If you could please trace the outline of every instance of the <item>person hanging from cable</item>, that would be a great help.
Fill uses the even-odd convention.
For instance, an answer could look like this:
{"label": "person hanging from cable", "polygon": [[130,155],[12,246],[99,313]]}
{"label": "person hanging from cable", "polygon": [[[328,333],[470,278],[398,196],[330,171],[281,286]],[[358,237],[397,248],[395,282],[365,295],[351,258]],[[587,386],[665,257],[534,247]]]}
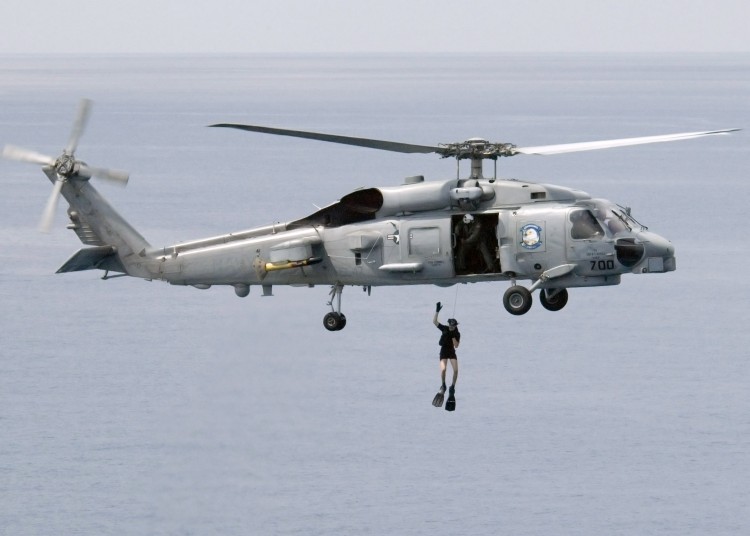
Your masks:
{"label": "person hanging from cable", "polygon": [[460,343],[460,333],[458,329],[458,323],[456,319],[452,318],[448,320],[448,326],[441,324],[438,320],[439,313],[442,308],[441,302],[437,302],[436,309],[433,319],[433,323],[441,332],[441,336],[439,341],[440,349],[439,360],[440,358],[440,369],[442,384],[439,391],[434,397],[433,404],[436,407],[442,407],[446,388],[446,372],[448,361],[450,361],[453,373],[453,379],[449,391],[449,397],[445,409],[449,411],[455,410],[455,388],[458,376],[458,367],[456,350]]}

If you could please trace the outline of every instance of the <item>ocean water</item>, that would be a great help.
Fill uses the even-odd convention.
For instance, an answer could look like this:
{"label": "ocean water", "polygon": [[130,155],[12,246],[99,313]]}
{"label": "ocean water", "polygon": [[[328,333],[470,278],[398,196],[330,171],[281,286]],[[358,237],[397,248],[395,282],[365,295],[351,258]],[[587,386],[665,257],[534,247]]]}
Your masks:
{"label": "ocean water", "polygon": [[[81,244],[65,226],[64,209],[59,207],[52,234],[35,231],[51,185],[34,166],[0,161],[0,534],[412,534],[537,535],[560,534],[747,534],[750,529],[750,407],[747,208],[750,192],[747,130],[726,137],[548,157],[522,157],[500,161],[498,175],[574,187],[631,207],[636,218],[675,243],[678,270],[670,274],[623,277],[620,287],[571,290],[567,308],[553,314],[536,305],[523,318],[507,315],[500,300],[507,284],[400,288],[344,289],[345,330],[331,334],[322,327],[329,288],[274,288],[274,297],[237,298],[230,288],[203,291],[126,278],[101,281],[99,272],[53,273]],[[243,122],[425,144],[457,141],[476,136],[526,146],[733,127],[750,128],[750,57],[746,55],[363,56],[117,57],[0,57],[0,141],[57,155],[66,144],[79,98],[94,99],[93,114],[76,155],[93,165],[129,169],[132,179],[124,191],[105,184],[98,189],[156,246],[299,218],[361,186],[390,186],[418,173],[430,180],[455,176],[455,161],[207,128],[215,122]],[[437,410],[429,404],[439,384],[434,304],[439,299],[462,323],[457,412]]]}

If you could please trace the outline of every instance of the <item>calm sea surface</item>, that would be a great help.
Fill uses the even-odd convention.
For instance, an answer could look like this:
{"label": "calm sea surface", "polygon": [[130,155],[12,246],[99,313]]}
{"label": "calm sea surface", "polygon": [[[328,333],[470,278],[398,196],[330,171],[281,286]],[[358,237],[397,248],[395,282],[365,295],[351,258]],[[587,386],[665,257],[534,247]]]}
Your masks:
{"label": "calm sea surface", "polygon": [[[589,535],[614,534],[737,535],[750,533],[750,328],[747,221],[750,198],[750,148],[745,130],[727,137],[552,157],[520,157],[499,163],[499,175],[574,187],[633,208],[633,215],[676,246],[678,271],[664,275],[624,276],[620,287],[571,290],[568,307],[554,315],[537,305],[525,317],[508,316],[500,301],[507,284],[400,288],[344,289],[345,330],[331,334],[322,327],[329,288],[274,288],[274,297],[237,298],[231,289],[198,290],[126,278],[102,281],[96,271],[55,276],[56,269],[81,246],[59,206],[54,231],[46,236],[35,229],[52,186],[34,166],[0,162],[0,535],[86,534],[356,534]],[[299,218],[359,187],[398,185],[407,175],[424,174],[428,180],[455,176],[455,161],[205,128],[215,122],[243,122],[425,144],[452,142],[476,136],[527,146],[733,127],[750,128],[750,56],[552,56],[0,57],[0,144],[10,143],[57,155],[66,144],[79,98],[90,97],[96,104],[77,155],[93,165],[128,169],[132,180],[125,191],[102,184],[100,191],[155,246]],[[463,323],[457,412],[436,410],[429,404],[439,384],[434,304],[439,299]]]}

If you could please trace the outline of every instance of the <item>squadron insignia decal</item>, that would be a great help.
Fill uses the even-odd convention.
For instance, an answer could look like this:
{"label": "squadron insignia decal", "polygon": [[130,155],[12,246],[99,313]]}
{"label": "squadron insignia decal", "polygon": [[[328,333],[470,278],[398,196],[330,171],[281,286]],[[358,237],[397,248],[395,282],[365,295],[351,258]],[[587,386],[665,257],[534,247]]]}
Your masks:
{"label": "squadron insignia decal", "polygon": [[533,250],[539,248],[542,244],[542,228],[535,224],[526,224],[521,229],[521,245],[526,249]]}

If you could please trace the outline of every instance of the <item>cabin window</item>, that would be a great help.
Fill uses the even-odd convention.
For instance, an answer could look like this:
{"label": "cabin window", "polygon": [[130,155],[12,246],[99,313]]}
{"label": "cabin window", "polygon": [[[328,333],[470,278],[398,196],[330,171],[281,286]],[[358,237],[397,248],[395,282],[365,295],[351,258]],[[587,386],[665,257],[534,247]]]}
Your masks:
{"label": "cabin window", "polygon": [[429,228],[413,228],[409,230],[409,255],[420,257],[430,257],[440,254],[440,235],[438,227],[431,227]]}

